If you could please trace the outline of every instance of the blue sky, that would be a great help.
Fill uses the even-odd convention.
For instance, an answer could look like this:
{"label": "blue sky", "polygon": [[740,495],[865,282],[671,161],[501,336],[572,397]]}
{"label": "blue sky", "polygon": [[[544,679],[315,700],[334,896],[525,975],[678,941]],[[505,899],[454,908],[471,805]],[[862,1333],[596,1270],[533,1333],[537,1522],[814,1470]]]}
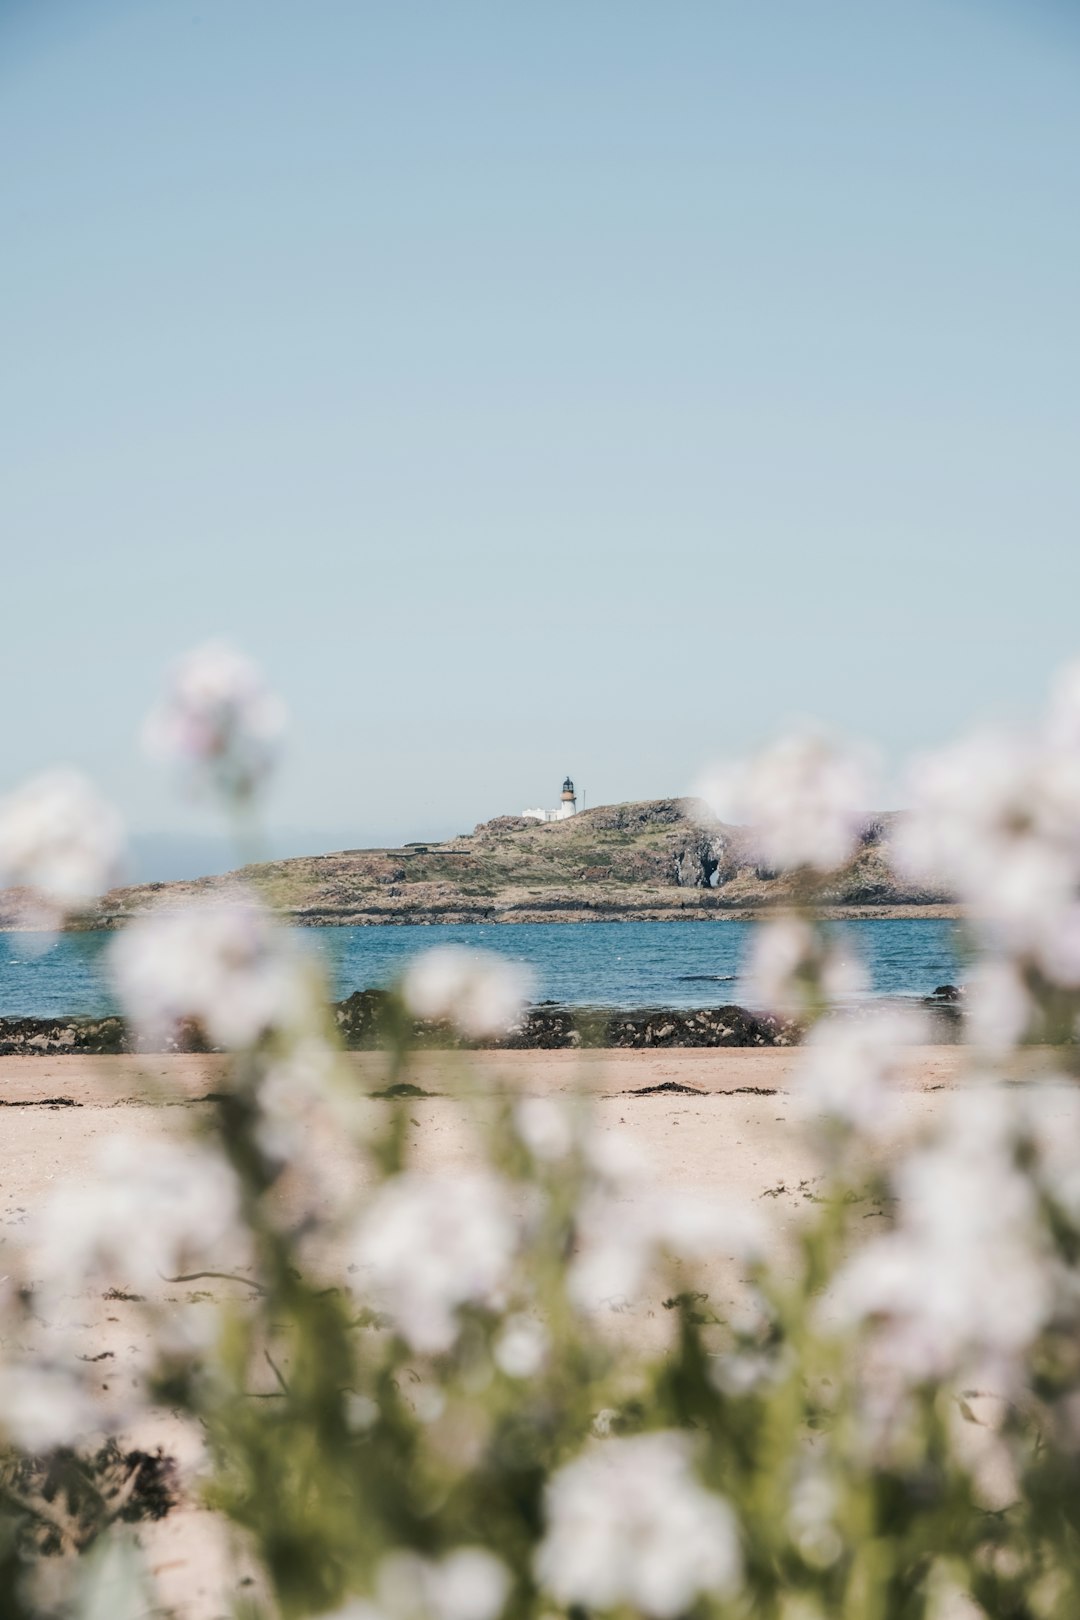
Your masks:
{"label": "blue sky", "polygon": [[206,828],[141,758],[134,735],[173,655],[224,633],[262,660],[293,710],[293,734],[270,810],[279,846],[357,843],[446,833],[553,796],[568,769],[596,802],[686,791],[707,759],[754,746],[800,715],[881,743],[891,761],[950,736],[973,715],[1024,715],[1058,662],[1080,651],[1080,366],[1080,32],[1067,5],[981,0],[709,3],[260,0],[0,0],[0,519],[7,585],[2,647],[5,782],[60,759],[86,766],[145,836]]}

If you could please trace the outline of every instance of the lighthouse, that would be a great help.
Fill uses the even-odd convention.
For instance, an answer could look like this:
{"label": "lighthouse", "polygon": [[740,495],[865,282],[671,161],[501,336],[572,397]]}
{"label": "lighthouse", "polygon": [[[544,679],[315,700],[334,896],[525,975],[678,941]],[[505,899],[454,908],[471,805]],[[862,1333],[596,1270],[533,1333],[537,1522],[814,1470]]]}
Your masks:
{"label": "lighthouse", "polygon": [[522,812],[522,818],[543,823],[549,823],[573,817],[577,809],[577,799],[574,783],[568,775],[563,782],[560,804],[557,809],[545,809],[541,808],[527,809]]}

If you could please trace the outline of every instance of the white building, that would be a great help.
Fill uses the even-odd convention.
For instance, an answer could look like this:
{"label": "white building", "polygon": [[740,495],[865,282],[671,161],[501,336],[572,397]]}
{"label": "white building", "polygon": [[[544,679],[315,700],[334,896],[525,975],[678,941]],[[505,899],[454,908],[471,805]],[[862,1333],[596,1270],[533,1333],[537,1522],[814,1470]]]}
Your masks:
{"label": "white building", "polygon": [[577,809],[576,794],[572,780],[568,775],[564,780],[561,796],[561,801],[557,809],[547,810],[539,808],[527,809],[522,812],[522,817],[545,823],[566,819],[574,815]]}

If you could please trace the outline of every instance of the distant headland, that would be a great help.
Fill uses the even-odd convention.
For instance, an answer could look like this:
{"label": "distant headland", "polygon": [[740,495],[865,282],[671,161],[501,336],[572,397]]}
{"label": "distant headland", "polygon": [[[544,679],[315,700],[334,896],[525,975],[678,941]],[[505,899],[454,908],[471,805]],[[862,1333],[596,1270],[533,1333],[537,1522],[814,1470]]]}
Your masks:
{"label": "distant headland", "polygon": [[[394,848],[358,849],[264,863],[234,873],[188,881],[145,884],[112,890],[78,926],[110,929],[149,907],[254,885],[273,908],[294,924],[312,926],[722,920],[751,917],[791,894],[791,879],[764,870],[755,860],[747,830],[715,821],[697,799],[671,798],[590,808],[558,819],[505,816],[478,825],[470,835]],[[896,814],[868,816],[856,854],[830,881],[820,897],[828,913],[838,917],[945,917],[959,914],[947,896],[900,880],[890,869],[889,845]],[[19,927],[22,908],[17,890],[0,894],[0,927]]]}

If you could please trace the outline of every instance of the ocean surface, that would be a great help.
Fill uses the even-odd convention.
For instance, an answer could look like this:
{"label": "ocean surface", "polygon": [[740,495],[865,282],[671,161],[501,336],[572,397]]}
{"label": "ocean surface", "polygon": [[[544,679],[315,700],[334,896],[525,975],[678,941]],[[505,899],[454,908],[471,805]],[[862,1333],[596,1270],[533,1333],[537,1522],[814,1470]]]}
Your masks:
{"label": "ocean surface", "polygon": [[[324,959],[335,999],[361,988],[391,984],[412,954],[451,941],[488,949],[529,964],[534,974],[533,999],[609,1007],[702,1007],[749,1002],[740,975],[755,924],[724,920],[716,923],[654,922],[480,926],[398,926],[299,930],[300,943]],[[0,1016],[61,1016],[98,1015],[116,1010],[109,988],[107,952],[111,934],[67,934],[50,942],[32,934],[0,934]],[[833,925],[844,951],[862,961],[873,996],[918,997],[963,977],[954,946],[954,925],[946,920],[872,920]]]}

